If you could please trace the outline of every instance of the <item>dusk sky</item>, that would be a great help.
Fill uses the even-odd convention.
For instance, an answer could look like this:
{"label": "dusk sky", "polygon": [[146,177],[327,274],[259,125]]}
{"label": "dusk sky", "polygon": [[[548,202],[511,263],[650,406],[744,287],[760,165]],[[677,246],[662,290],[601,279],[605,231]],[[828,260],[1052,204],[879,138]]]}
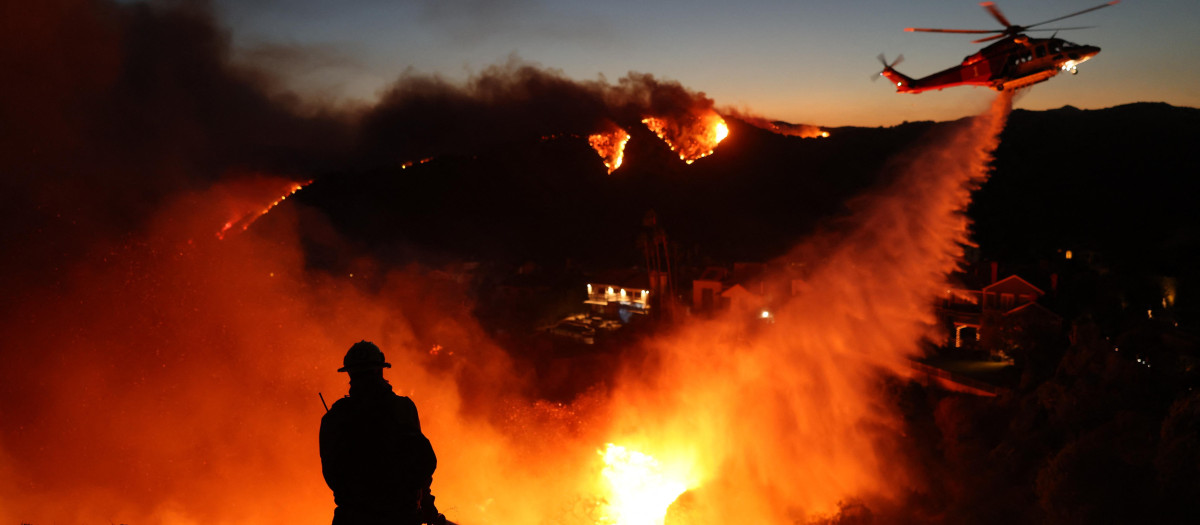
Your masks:
{"label": "dusk sky", "polygon": [[[969,35],[905,33],[905,26],[999,30],[999,24],[975,1],[747,1],[741,2],[616,0],[604,2],[521,0],[414,1],[216,0],[217,17],[229,30],[240,58],[267,64],[297,93],[339,101],[371,101],[406,70],[458,80],[514,57],[583,81],[603,77],[613,83],[630,71],[649,73],[707,94],[721,107],[735,107],[778,119],[820,125],[894,125],[906,120],[948,120],[976,113],[992,99],[992,91],[979,87],[961,87],[918,95],[896,94],[886,81],[868,81],[881,68],[875,56],[884,51],[889,60],[902,53],[906,60],[896,69],[916,79],[956,64],[982,47]],[[1100,46],[1103,52],[1080,68],[1077,76],[1061,75],[1018,95],[1016,108],[1047,109],[1070,105],[1090,110],[1143,100],[1200,107],[1200,2],[1193,0],[1130,1],[1046,26],[1095,26],[1058,35],[1073,42]],[[1007,0],[996,4],[1013,23],[1027,25],[1098,5],[1098,0],[1050,2]]]}

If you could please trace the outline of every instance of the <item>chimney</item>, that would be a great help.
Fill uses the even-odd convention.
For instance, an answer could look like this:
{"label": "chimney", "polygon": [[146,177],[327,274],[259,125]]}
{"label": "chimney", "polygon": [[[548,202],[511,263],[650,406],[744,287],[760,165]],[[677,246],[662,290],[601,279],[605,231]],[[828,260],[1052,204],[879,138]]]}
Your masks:
{"label": "chimney", "polygon": [[990,264],[990,284],[996,283],[998,279],[998,262],[993,260]]}

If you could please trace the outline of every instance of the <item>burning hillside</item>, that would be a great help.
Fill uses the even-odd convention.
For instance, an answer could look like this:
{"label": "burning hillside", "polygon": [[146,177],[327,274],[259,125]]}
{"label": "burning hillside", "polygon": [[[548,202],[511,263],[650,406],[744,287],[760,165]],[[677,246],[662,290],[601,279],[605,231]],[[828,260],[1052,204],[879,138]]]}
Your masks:
{"label": "burning hillside", "polygon": [[[990,112],[958,125],[899,169],[888,187],[854,201],[844,229],[802,242],[787,256],[807,263],[806,293],[781,300],[770,326],[750,322],[736,311],[715,319],[687,321],[620,354],[606,384],[585,390],[571,403],[552,403],[532,395],[540,378],[515,364],[515,349],[503,348],[474,320],[471,294],[453,268],[397,267],[366,257],[353,260],[350,271],[329,271],[310,260],[311,239],[350,249],[322,213],[286,197],[305,185],[273,173],[304,173],[296,158],[323,168],[332,156],[349,164],[398,168],[412,160],[503,144],[502,136],[593,135],[610,170],[619,167],[622,138],[609,124],[630,130],[643,120],[686,162],[709,155],[729,130],[706,97],[647,75],[632,75],[618,84],[576,83],[529,66],[508,64],[457,87],[433,78],[404,77],[363,119],[357,146],[312,152],[312,128],[345,133],[341,119],[297,116],[275,105],[224,63],[220,44],[198,46],[211,82],[186,83],[171,97],[134,96],[157,84],[141,76],[169,67],[181,34],[221,41],[202,14],[154,7],[105,5],[97,20],[77,20],[101,35],[122,32],[101,47],[118,58],[94,62],[96,87],[81,86],[45,107],[85,105],[82,115],[59,110],[53,126],[25,114],[37,139],[8,148],[4,158],[26,203],[6,209],[5,224],[40,224],[38,232],[12,235],[42,257],[5,262],[9,294],[0,322],[5,341],[0,428],[0,520],[13,523],[290,523],[328,520],[333,505],[315,453],[321,394],[334,399],[347,388],[335,370],[347,345],[363,338],[378,342],[395,368],[389,375],[398,392],[413,398],[440,459],[433,488],[442,509],[463,524],[806,523],[833,515],[848,498],[886,504],[922,482],[893,451],[900,424],[879,383],[900,371],[931,324],[929,301],[958,262],[967,233],[962,210],[982,178],[1010,102],[1002,97]],[[253,133],[226,135],[242,113],[166,112],[162,121],[113,124],[113,112],[176,108],[169,101],[201,96],[189,89],[224,85],[194,108],[237,106],[272,123],[272,143]],[[91,143],[96,162],[78,163],[25,145]],[[140,216],[121,208],[127,187],[155,185]],[[96,131],[110,125],[149,126],[128,131],[145,142],[126,144]],[[212,133],[194,132],[194,122],[210,123]],[[153,140],[160,129],[178,140]]]}
{"label": "burning hillside", "polygon": [[712,154],[719,143],[727,137],[729,130],[723,119],[714,112],[709,112],[690,116],[686,120],[680,121],[656,117],[646,117],[642,122],[661,139],[688,164]]}
{"label": "burning hillside", "polygon": [[720,116],[712,108],[714,102],[703,94],[689,91],[675,82],[661,81],[650,75],[632,73],[613,86],[603,81],[577,82],[564,78],[558,73],[513,60],[502,66],[492,66],[461,86],[433,77],[405,75],[387,91],[379,105],[368,112],[364,124],[363,160],[378,166],[401,166],[407,159],[490,150],[501,144],[552,136],[580,137],[598,151],[610,173],[619,165],[630,125],[643,122],[688,163],[710,154],[729,131]]}
{"label": "burning hillside", "polygon": [[624,159],[624,152],[625,146],[631,136],[622,129],[616,128],[615,130],[608,132],[592,134],[588,138],[589,145],[591,145],[601,157],[609,174],[621,167]]}

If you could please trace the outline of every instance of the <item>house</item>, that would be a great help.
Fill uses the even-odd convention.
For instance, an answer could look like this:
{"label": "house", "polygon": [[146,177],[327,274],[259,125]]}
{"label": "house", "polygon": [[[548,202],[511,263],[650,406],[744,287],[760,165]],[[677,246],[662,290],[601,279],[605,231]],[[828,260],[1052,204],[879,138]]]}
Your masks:
{"label": "house", "polygon": [[720,267],[709,267],[692,284],[692,312],[696,314],[707,315],[724,310],[731,310],[739,312],[752,312],[757,315],[769,308],[774,297],[781,295],[765,280],[766,264],[741,262],[734,264],[732,270]]}
{"label": "house", "polygon": [[637,317],[649,315],[651,308],[651,284],[647,272],[643,270],[631,269],[619,271],[605,272],[594,276],[587,285],[587,297],[585,301],[590,315],[606,319],[618,319],[623,323],[629,323]]}
{"label": "house", "polygon": [[1045,295],[1044,291],[1017,275],[1012,275],[999,281],[995,281],[995,271],[993,265],[993,283],[976,290],[965,288],[949,288],[937,308],[939,316],[951,331],[951,340],[955,348],[975,348],[980,340],[980,333],[986,330],[988,324],[1046,324],[1061,325],[1061,317],[1036,302]]}
{"label": "house", "polygon": [[693,280],[693,311],[704,312],[713,312],[721,306],[721,295],[725,288],[725,282],[730,277],[727,269],[719,267],[708,267],[698,279]]}

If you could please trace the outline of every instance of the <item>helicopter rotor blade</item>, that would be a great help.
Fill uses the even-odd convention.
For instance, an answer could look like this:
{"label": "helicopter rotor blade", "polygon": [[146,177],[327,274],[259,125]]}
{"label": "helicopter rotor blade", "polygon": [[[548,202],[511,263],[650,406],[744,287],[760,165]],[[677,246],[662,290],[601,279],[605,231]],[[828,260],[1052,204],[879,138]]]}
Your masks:
{"label": "helicopter rotor blade", "polygon": [[886,70],[890,69],[903,62],[904,58],[903,54],[899,54],[889,65],[884,54],[880,53],[877,58],[885,68],[878,73],[872,75],[871,80],[876,81]]}
{"label": "helicopter rotor blade", "polygon": [[1009,35],[1006,33],[999,33],[1001,34],[996,34],[992,36],[979,39],[973,40],[972,43],[981,43],[999,39]]}
{"label": "helicopter rotor blade", "polygon": [[993,2],[988,1],[981,3],[981,6],[985,8],[992,16],[1006,28],[1014,27],[995,5]]}
{"label": "helicopter rotor blade", "polygon": [[1033,32],[1038,31],[1053,31],[1070,30],[1074,30],[1089,29],[1097,27],[1095,26],[1079,26],[1077,27],[1070,27],[1048,28],[1031,29],[1027,31]]}
{"label": "helicopter rotor blade", "polygon": [[894,67],[904,61],[904,55],[900,54],[889,64],[886,60],[885,54],[881,53],[876,57],[884,67],[885,69]]}
{"label": "helicopter rotor blade", "polygon": [[1059,20],[1076,16],[1106,7],[1118,4],[1121,0],[1112,0],[1112,1],[1093,7],[1070,14],[1047,20],[1026,26],[1026,28],[1030,28]]}
{"label": "helicopter rotor blade", "polygon": [[927,32],[950,33],[979,34],[996,33],[1000,31],[994,29],[980,30],[958,29],[921,28],[914,28],[910,27],[905,29],[906,32]]}

